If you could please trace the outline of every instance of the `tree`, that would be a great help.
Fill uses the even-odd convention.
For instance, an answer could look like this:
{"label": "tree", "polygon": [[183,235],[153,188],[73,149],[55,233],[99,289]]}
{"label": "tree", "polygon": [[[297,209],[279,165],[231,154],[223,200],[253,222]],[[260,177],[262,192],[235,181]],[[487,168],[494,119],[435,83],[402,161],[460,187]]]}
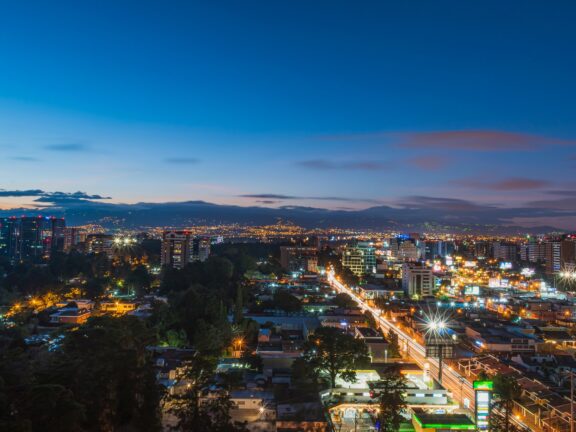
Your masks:
{"label": "tree", "polygon": [[229,412],[233,405],[227,393],[223,391],[216,394],[207,395],[203,398],[202,391],[212,383],[217,359],[213,357],[198,355],[187,369],[185,373],[189,384],[183,394],[174,395],[167,400],[169,411],[178,418],[178,424],[173,429],[180,431],[241,432],[245,429],[239,425],[232,423]]}
{"label": "tree", "polygon": [[354,301],[348,294],[344,293],[338,293],[333,300],[333,303],[340,308],[347,309],[353,308],[357,305]]}
{"label": "tree", "polygon": [[521,395],[521,388],[516,380],[514,376],[499,374],[493,377],[495,401],[494,406],[498,412],[493,411],[493,415],[491,417],[491,426],[490,430],[496,432],[512,432],[518,429],[510,422],[515,401],[519,399]]}
{"label": "tree", "polygon": [[[130,316],[117,317],[103,316],[91,319],[76,331],[67,333],[60,349],[54,354],[54,358],[38,374],[38,384],[47,386],[46,390],[62,399],[66,407],[75,407],[70,395],[84,407],[85,418],[84,427],[91,430],[126,430],[157,431],[161,429],[159,406],[161,392],[151,360],[151,354],[146,347],[154,343],[154,335],[141,320]],[[58,385],[70,390],[69,394]]]}
{"label": "tree", "polygon": [[406,380],[397,368],[387,368],[381,375],[381,379],[378,383],[378,393],[380,409],[378,416],[378,430],[381,432],[394,432],[398,431],[403,420],[402,411],[407,407],[405,399],[405,393],[407,386]]}
{"label": "tree", "polygon": [[397,333],[390,329],[387,335],[388,345],[388,353],[389,357],[395,358],[396,357],[400,357],[400,349],[398,337]]}
{"label": "tree", "polygon": [[302,306],[301,301],[296,297],[291,294],[286,290],[277,290],[274,294],[273,298],[274,304],[276,307],[286,312],[296,312],[301,310]]}
{"label": "tree", "polygon": [[315,373],[317,377],[327,376],[331,388],[335,387],[336,376],[340,375],[342,379],[348,382],[355,382],[356,378],[356,369],[366,366],[370,361],[367,347],[363,340],[354,338],[352,335],[347,334],[336,328],[328,327],[320,327],[310,336],[309,341],[305,344],[303,357],[305,362],[309,365],[311,373]]}
{"label": "tree", "polygon": [[237,284],[236,298],[234,310],[234,321],[235,323],[239,323],[242,321],[243,317],[243,289],[242,284]]}

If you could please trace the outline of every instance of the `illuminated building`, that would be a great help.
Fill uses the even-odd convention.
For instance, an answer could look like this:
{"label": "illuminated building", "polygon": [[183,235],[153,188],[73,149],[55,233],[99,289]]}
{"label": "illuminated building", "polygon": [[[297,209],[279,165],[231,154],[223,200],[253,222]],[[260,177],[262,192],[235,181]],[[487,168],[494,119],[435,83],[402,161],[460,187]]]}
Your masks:
{"label": "illuminated building", "polygon": [[402,287],[405,293],[410,297],[419,296],[417,297],[429,296],[433,296],[434,282],[434,276],[432,271],[433,270],[422,265],[410,263],[404,263],[402,269]]}
{"label": "illuminated building", "polygon": [[357,242],[355,246],[346,248],[343,253],[342,258],[342,263],[343,267],[349,268],[352,272],[358,276],[361,276],[369,274],[374,274],[376,269],[376,262],[375,249],[372,243],[368,242]]}
{"label": "illuminated building", "polygon": [[38,261],[49,256],[54,252],[60,252],[64,250],[64,236],[65,222],[63,218],[45,217],[23,217],[19,218],[13,217],[0,219],[0,255],[8,258],[12,261]]}
{"label": "illuminated building", "polygon": [[561,241],[547,241],[546,244],[546,274],[554,274],[559,272],[561,268]]}
{"label": "illuminated building", "polygon": [[317,271],[317,248],[308,246],[280,246],[280,262],[283,269],[287,271],[294,272],[298,271],[315,272]]}
{"label": "illuminated building", "polygon": [[113,250],[114,240],[112,235],[104,234],[90,234],[86,236],[86,252],[89,253],[101,254],[105,254],[110,258],[113,254]]}
{"label": "illuminated building", "polygon": [[195,237],[188,231],[167,231],[163,233],[161,255],[161,262],[162,266],[169,266],[177,269],[181,269],[189,263],[196,261],[204,261],[210,256],[210,239],[203,237]]}
{"label": "illuminated building", "polygon": [[493,242],[492,247],[492,255],[494,259],[513,262],[517,261],[518,252],[517,245],[510,243],[505,243],[497,241],[498,242]]}
{"label": "illuminated building", "polygon": [[14,217],[10,217],[6,218],[0,218],[0,256],[5,257],[12,261],[15,259],[17,252],[18,224],[18,219]]}
{"label": "illuminated building", "polygon": [[203,262],[209,257],[210,253],[210,248],[211,242],[210,238],[202,237],[196,237],[192,239],[191,257],[190,258],[192,262],[197,261]]}
{"label": "illuminated building", "polygon": [[73,249],[80,244],[85,242],[87,234],[85,230],[81,228],[75,227],[71,227],[69,228],[65,228],[64,233],[64,251],[69,252]]}

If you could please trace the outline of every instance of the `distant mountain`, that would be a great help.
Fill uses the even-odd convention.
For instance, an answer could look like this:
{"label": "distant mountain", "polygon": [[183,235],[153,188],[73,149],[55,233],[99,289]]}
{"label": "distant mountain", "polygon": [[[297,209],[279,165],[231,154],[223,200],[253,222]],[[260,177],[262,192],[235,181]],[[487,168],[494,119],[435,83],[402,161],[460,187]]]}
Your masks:
{"label": "distant mountain", "polygon": [[558,230],[554,227],[546,226],[527,228],[506,224],[507,214],[501,214],[496,211],[480,211],[476,208],[470,209],[449,210],[440,208],[395,208],[387,206],[379,206],[361,210],[331,210],[318,208],[294,206],[286,206],[278,208],[248,207],[214,204],[202,201],[155,203],[116,204],[88,201],[69,202],[64,205],[43,207],[36,210],[24,209],[0,210],[0,216],[19,215],[52,215],[65,217],[69,225],[81,225],[91,223],[100,224],[108,228],[131,228],[164,226],[183,227],[199,224],[227,224],[236,223],[248,225],[262,225],[275,223],[279,219],[286,220],[307,228],[324,228],[333,227],[384,230],[399,230],[459,232],[505,234],[520,233],[544,233]]}

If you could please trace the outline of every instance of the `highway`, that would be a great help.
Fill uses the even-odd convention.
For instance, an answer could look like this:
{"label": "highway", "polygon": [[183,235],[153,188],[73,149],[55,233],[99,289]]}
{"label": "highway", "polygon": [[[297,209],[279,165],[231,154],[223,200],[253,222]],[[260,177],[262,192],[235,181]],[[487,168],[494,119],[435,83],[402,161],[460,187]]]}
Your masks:
{"label": "highway", "polygon": [[[383,331],[387,332],[391,330],[395,332],[398,336],[400,348],[404,347],[407,355],[418,365],[424,370],[428,368],[431,374],[437,381],[438,377],[439,363],[437,359],[426,358],[426,354],[425,347],[401,329],[394,323],[381,316],[380,311],[370,306],[358,296],[354,291],[337,280],[333,272],[327,272],[327,278],[328,282],[337,292],[348,294],[358,305],[364,311],[369,311],[380,326]],[[452,393],[452,399],[459,403],[463,410],[467,410],[472,417],[474,416],[474,409],[475,397],[472,383],[465,376],[460,374],[444,363],[443,367],[442,386]],[[514,424],[524,430],[533,430],[513,416],[511,419]]]}
{"label": "highway", "polygon": [[[423,369],[429,369],[431,375],[436,379],[438,378],[438,360],[424,357],[426,354],[425,347],[419,343],[411,336],[401,329],[394,323],[381,316],[379,310],[368,305],[349,288],[337,280],[333,273],[328,273],[327,278],[329,283],[336,291],[348,294],[358,305],[362,310],[370,312],[383,331],[387,332],[391,330],[397,334],[399,339],[399,345],[404,348],[407,355],[417,364]],[[474,406],[474,393],[471,382],[464,376],[461,375],[444,363],[442,385],[452,393],[453,399],[459,403],[462,408],[466,408],[473,412]]]}

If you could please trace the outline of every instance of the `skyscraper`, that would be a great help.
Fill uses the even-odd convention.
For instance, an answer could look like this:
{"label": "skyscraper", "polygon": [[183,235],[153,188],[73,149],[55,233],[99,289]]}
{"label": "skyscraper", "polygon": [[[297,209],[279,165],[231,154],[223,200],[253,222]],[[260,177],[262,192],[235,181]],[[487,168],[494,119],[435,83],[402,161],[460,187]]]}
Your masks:
{"label": "skyscraper", "polygon": [[18,228],[19,220],[15,217],[8,217],[4,218],[0,218],[0,257],[3,257],[11,261],[15,260],[17,253]]}
{"label": "skyscraper", "polygon": [[190,263],[197,261],[204,261],[210,256],[210,239],[202,237],[193,237],[189,231],[167,231],[163,233],[161,256],[161,265],[181,269]]}

